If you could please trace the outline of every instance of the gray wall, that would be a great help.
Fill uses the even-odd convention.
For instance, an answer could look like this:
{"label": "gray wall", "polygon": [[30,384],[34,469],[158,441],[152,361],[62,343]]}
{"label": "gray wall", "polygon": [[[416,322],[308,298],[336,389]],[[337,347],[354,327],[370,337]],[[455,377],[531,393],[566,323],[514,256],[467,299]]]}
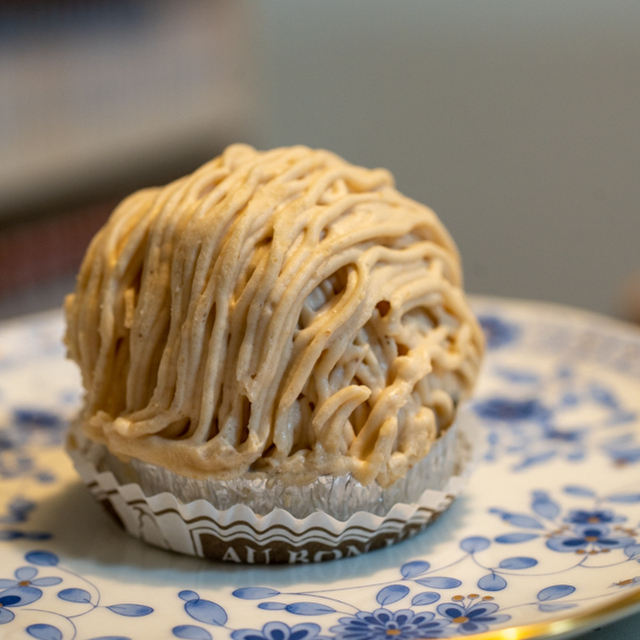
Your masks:
{"label": "gray wall", "polygon": [[640,2],[617,0],[266,0],[254,3],[261,95],[262,135],[258,142],[264,147],[301,143],[331,149],[354,163],[391,168],[401,191],[435,209],[457,240],[464,260],[468,288],[471,292],[556,301],[608,313],[616,312],[617,289],[630,271],[640,268],[640,179]]}

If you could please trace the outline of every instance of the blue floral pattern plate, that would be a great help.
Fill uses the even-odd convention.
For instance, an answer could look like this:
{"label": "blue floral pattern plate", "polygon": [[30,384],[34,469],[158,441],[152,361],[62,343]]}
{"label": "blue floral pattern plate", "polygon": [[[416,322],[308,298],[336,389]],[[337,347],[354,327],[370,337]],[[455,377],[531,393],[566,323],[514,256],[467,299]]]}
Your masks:
{"label": "blue floral pattern plate", "polygon": [[417,537],[381,551],[318,565],[262,567],[215,563],[157,550],[125,535],[88,495],[62,449],[65,425],[78,408],[81,385],[74,365],[64,360],[62,314],[55,312],[0,324],[0,614],[1,637],[59,640],[178,638],[197,640],[365,640],[468,637],[500,638],[565,637],[586,631],[597,621],[628,615],[640,606],[640,331],[606,318],[551,305],[479,298],[473,301],[488,338],[488,355],[475,399],[468,408],[482,431],[482,456],[466,490],[437,522]]}

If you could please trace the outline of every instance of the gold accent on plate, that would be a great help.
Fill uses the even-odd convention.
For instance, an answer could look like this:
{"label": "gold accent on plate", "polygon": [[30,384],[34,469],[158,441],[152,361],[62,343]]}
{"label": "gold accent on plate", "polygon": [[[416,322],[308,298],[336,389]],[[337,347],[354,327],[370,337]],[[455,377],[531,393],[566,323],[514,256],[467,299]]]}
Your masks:
{"label": "gold accent on plate", "polygon": [[[572,617],[538,623],[529,624],[496,630],[492,630],[478,634],[451,637],[447,640],[535,640],[568,638],[579,633],[587,633],[600,626],[616,622],[634,614],[640,612],[640,587],[627,595],[618,599],[614,602],[587,610]],[[626,609],[630,610],[624,615],[619,615]]]}

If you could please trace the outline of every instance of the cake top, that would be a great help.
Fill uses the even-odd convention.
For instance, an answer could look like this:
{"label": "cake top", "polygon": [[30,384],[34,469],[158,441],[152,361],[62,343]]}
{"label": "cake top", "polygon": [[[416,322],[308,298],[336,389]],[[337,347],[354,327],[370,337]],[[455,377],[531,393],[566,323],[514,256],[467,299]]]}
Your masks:
{"label": "cake top", "polygon": [[453,420],[457,403],[468,395],[478,374],[484,337],[462,292],[459,253],[446,230],[432,210],[398,193],[387,170],[358,168],[329,152],[300,146],[260,152],[246,145],[233,145],[197,171],[164,187],[139,191],[122,202],[90,244],[79,274],[75,292],[66,299],[68,353],[80,366],[86,394],[78,425],[90,439],[105,443],[113,453],[155,463],[187,477],[227,479],[256,471],[302,482],[324,475],[351,474],[362,483],[391,484],[428,453],[433,442]]}

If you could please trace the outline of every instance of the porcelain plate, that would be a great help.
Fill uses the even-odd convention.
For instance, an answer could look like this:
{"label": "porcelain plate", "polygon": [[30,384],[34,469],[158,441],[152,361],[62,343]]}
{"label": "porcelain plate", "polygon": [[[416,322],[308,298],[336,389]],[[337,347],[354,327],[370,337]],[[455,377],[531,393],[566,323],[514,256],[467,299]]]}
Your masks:
{"label": "porcelain plate", "polygon": [[125,535],[98,506],[81,484],[62,448],[66,423],[76,412],[80,399],[80,384],[76,366],[64,359],[62,314],[57,311],[3,323],[0,332],[0,637],[51,640],[178,638],[197,640],[366,640],[468,637],[516,638],[569,637],[599,623],[634,613],[640,604],[640,330],[582,311],[540,303],[474,298],[474,305],[487,336],[488,351],[483,373],[467,417],[477,422],[483,444],[478,463],[464,492],[442,516],[422,534],[388,548],[357,557],[311,565],[257,567],[204,561],[157,550]]}

